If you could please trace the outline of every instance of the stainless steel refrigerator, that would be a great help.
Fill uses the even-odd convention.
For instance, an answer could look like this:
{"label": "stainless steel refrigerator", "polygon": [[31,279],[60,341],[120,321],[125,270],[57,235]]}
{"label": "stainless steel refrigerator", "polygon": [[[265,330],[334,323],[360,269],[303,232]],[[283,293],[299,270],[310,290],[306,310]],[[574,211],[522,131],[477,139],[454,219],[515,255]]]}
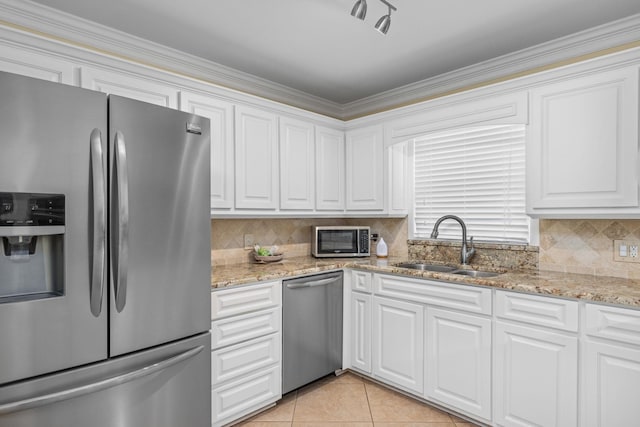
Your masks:
{"label": "stainless steel refrigerator", "polygon": [[210,382],[210,297],[209,122],[205,118],[121,97],[0,72],[0,427],[114,427],[209,426],[211,421]]}

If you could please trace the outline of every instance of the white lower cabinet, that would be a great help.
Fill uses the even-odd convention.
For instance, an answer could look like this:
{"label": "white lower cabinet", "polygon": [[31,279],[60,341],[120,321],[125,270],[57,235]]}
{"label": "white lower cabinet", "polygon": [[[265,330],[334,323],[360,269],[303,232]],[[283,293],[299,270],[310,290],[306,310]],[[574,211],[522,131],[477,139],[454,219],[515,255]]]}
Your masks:
{"label": "white lower cabinet", "polygon": [[274,366],[269,369],[252,373],[238,378],[212,390],[212,426],[220,426],[229,424],[245,415],[253,412],[281,398],[280,390],[281,386],[281,366]]}
{"label": "white lower cabinet", "polygon": [[608,427],[638,425],[640,417],[640,311],[592,304],[586,304],[586,335],[582,349],[582,398],[581,425],[588,427]]}
{"label": "white lower cabinet", "polygon": [[345,333],[349,340],[347,365],[356,371],[482,423],[493,426],[594,427],[611,427],[640,425],[640,310],[580,302],[573,300],[402,276],[352,270],[345,294],[350,299],[345,320]]}
{"label": "white lower cabinet", "polygon": [[487,421],[491,420],[491,347],[492,339],[491,329],[492,323],[491,319],[475,315],[428,307],[426,313],[426,344],[425,361],[426,365],[425,386],[425,395],[428,399],[440,402],[448,406]]}
{"label": "white lower cabinet", "polygon": [[212,371],[212,426],[226,425],[281,399],[281,281],[276,281],[221,290],[212,292],[212,351],[211,355]]}
{"label": "white lower cabinet", "polygon": [[603,427],[630,426],[640,424],[640,348],[632,348],[611,343],[597,342],[587,338],[584,346],[583,371],[583,406],[581,426]]}
{"label": "white lower cabinet", "polygon": [[349,343],[351,359],[350,364],[352,368],[365,373],[371,374],[372,365],[371,350],[372,295],[358,292],[351,292],[351,297],[350,304],[351,308],[350,313],[350,341]]}
{"label": "white lower cabinet", "polygon": [[495,325],[494,348],[494,380],[495,424],[501,426],[527,426],[568,427],[577,425],[578,401],[578,341],[577,337],[544,329],[510,323],[498,320]]}
{"label": "white lower cabinet", "polygon": [[420,394],[423,394],[424,338],[424,309],[423,305],[381,297],[373,296],[373,375],[377,378],[389,381],[394,384]]}

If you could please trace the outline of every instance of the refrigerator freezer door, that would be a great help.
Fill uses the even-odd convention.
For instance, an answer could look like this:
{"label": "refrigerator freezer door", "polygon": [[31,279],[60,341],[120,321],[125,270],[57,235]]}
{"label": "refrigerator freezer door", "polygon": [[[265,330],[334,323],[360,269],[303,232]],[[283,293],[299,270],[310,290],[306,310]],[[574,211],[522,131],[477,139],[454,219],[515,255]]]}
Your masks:
{"label": "refrigerator freezer door", "polygon": [[210,226],[209,185],[210,167],[209,120],[194,115],[111,95],[109,99],[110,157],[110,250],[111,256],[110,335],[110,356],[118,355],[207,331],[210,325]]}
{"label": "refrigerator freezer door", "polygon": [[103,427],[173,427],[178,426],[211,427],[210,372],[210,334],[206,333],[185,340],[77,369],[50,375],[0,388],[0,427],[65,427],[80,426]]}
{"label": "refrigerator freezer door", "polygon": [[[106,172],[106,156],[100,157],[101,152],[106,153],[107,109],[106,96],[96,92],[0,72],[0,192],[15,193],[47,193],[64,195],[64,235],[54,249],[43,243],[32,255],[12,259],[0,248],[0,384],[107,358],[107,286],[100,287],[100,281],[106,279],[104,243],[94,251],[94,242],[100,246],[100,236],[94,231],[99,215],[94,215],[95,207],[100,208],[100,195],[95,194],[93,174]],[[51,278],[49,261],[62,258],[48,258],[54,251],[63,253],[61,273],[55,276],[63,286],[53,292],[21,295],[21,289],[35,291]],[[38,245],[53,236],[42,236],[37,239]],[[30,233],[38,234],[38,227],[30,227]],[[2,226],[4,235],[13,227]],[[6,211],[12,207],[3,205]]]}

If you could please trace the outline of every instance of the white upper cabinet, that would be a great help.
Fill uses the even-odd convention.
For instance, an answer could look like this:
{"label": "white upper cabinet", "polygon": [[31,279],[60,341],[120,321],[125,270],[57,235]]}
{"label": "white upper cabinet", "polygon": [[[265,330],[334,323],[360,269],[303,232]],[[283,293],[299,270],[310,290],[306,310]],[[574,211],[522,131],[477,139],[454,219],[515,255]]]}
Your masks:
{"label": "white upper cabinet", "polygon": [[106,93],[125,97],[153,104],[176,109],[178,105],[178,91],[175,87],[157,82],[148,78],[138,77],[127,73],[89,67],[82,67],[80,77],[81,87]]}
{"label": "white upper cabinet", "polygon": [[638,192],[638,67],[627,68],[599,73],[542,86],[531,91],[531,117],[527,140],[527,212],[533,216],[549,216],[568,217],[616,215],[639,213]]}
{"label": "white upper cabinet", "polygon": [[316,206],[316,210],[329,210],[342,211],[345,207],[345,149],[344,132],[324,127],[317,126],[315,130],[315,146],[316,154],[315,158]]}
{"label": "white upper cabinet", "polygon": [[54,82],[74,85],[74,64],[51,56],[12,46],[4,45],[0,45],[0,70],[3,71]]}
{"label": "white upper cabinet", "polygon": [[233,209],[234,195],[234,167],[233,104],[207,96],[183,91],[180,95],[180,106],[181,110],[201,116],[209,118],[210,122],[211,148],[211,178],[210,189],[212,209]]}
{"label": "white upper cabinet", "polygon": [[384,178],[383,145],[383,129],[382,124],[346,132],[346,210],[363,210],[382,211],[384,207]]}
{"label": "white upper cabinet", "polygon": [[314,128],[310,123],[281,116],[279,137],[280,143],[280,209],[287,210],[310,210],[314,209],[315,175],[314,169],[315,165]]}
{"label": "white upper cabinet", "polygon": [[276,209],[278,205],[278,165],[277,116],[272,113],[262,110],[245,106],[235,106],[235,137],[236,141],[235,176],[236,191],[235,204],[236,209]]}
{"label": "white upper cabinet", "polygon": [[387,175],[386,184],[388,189],[387,204],[387,212],[389,215],[400,214],[405,215],[408,213],[411,200],[409,192],[411,187],[410,152],[411,146],[409,142],[393,144],[386,149],[387,165]]}

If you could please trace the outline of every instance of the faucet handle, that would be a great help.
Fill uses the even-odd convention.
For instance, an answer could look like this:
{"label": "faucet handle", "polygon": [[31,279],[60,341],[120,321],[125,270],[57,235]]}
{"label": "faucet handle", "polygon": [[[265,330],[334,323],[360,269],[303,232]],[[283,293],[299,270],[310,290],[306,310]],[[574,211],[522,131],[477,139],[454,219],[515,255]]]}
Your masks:
{"label": "faucet handle", "polygon": [[473,246],[473,236],[470,237],[470,238],[468,251],[466,252],[465,257],[465,261],[467,262],[475,255],[476,251],[476,250]]}

